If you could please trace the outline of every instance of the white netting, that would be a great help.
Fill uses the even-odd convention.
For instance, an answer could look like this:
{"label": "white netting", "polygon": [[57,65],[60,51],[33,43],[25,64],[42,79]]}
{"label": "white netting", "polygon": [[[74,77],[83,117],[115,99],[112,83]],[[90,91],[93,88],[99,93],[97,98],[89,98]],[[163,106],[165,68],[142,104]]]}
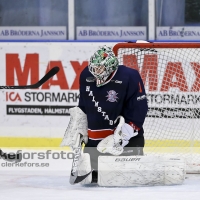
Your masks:
{"label": "white netting", "polygon": [[[145,152],[161,153],[178,155],[186,157],[191,170],[191,166],[200,164],[200,84],[200,48],[191,48],[175,46],[177,48],[166,48],[165,44],[152,47],[140,43],[141,47],[137,44],[129,44],[119,49],[117,44],[115,48],[120,64],[123,64],[127,66],[138,70],[144,82],[148,98],[149,110],[144,125],[146,145],[145,146]],[[194,171],[200,171],[197,167]]]}

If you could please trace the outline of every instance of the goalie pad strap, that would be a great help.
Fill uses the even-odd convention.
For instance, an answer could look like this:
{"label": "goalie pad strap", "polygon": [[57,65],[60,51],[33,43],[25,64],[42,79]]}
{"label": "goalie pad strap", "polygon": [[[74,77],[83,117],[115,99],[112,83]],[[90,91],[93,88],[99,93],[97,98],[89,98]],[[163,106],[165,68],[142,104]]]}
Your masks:
{"label": "goalie pad strap", "polygon": [[174,158],[161,157],[149,156],[99,156],[98,161],[98,184],[101,186],[138,186],[161,185],[167,185],[182,184],[185,178],[186,170],[186,165],[184,159]]}

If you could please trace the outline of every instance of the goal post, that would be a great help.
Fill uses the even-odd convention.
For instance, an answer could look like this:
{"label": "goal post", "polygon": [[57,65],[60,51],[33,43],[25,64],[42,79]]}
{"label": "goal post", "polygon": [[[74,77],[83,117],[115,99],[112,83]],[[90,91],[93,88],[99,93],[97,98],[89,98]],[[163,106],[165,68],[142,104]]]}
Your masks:
{"label": "goal post", "polygon": [[112,48],[119,60],[119,64],[138,70],[144,83],[147,95],[149,109],[144,124],[145,147],[144,150],[145,154],[170,155],[180,156],[185,158],[187,163],[187,172],[194,173],[200,173],[200,43],[175,43],[118,43]]}

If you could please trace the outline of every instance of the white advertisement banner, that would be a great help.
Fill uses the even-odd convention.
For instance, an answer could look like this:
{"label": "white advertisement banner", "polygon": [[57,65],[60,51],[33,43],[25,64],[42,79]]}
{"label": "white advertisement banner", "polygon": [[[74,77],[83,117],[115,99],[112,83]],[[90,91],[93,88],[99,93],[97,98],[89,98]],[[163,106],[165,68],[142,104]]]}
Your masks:
{"label": "white advertisement banner", "polygon": [[29,26],[17,27],[3,26],[5,27],[0,27],[0,40],[43,40],[47,39],[52,40],[66,40],[67,38],[67,31],[65,26],[34,26]]}
{"label": "white advertisement banner", "polygon": [[164,26],[166,27],[157,27],[156,39],[159,40],[199,40],[200,38],[200,27],[189,27],[191,26],[183,27],[170,27]]}
{"label": "white advertisement banner", "polygon": [[[50,137],[62,137],[69,121],[69,108],[73,107],[78,105],[79,95],[79,76],[82,70],[86,67],[91,56],[99,47],[105,45],[102,43],[63,43],[59,42],[49,43],[39,43],[41,42],[29,43],[18,42],[16,43],[2,43],[1,46],[0,58],[1,62],[0,71],[0,86],[17,85],[27,85],[36,83],[52,68],[56,66],[60,68],[59,72],[51,79],[45,83],[38,89],[15,90],[11,89],[7,90],[0,90],[0,136],[11,136],[15,137],[19,136]],[[107,45],[113,47],[116,43],[107,43]]]}
{"label": "white advertisement banner", "polygon": [[[7,43],[5,42],[1,44],[0,58],[1,62],[0,71],[0,86],[23,85],[29,85],[37,82],[52,68],[56,66],[60,68],[59,72],[51,79],[43,84],[39,89],[32,89],[18,90],[8,89],[0,90],[0,136],[10,136],[17,137],[22,136],[31,137],[56,137],[61,138],[64,134],[69,121],[69,108],[73,107],[78,105],[79,95],[79,77],[82,70],[86,67],[91,56],[99,47],[105,44],[112,47],[117,43],[110,42],[105,43],[95,42],[86,42],[64,43],[58,42],[52,43],[28,42]],[[177,120],[184,118],[199,118],[200,97],[199,90],[195,89],[199,83],[199,79],[198,64],[198,58],[193,58],[193,54],[188,53],[192,50],[188,49],[186,52],[188,56],[189,67],[182,63],[182,51],[177,51],[176,57],[180,59],[176,69],[176,73],[172,74],[171,69],[174,61],[172,56],[164,62],[160,60],[161,66],[156,61],[154,66],[147,60],[151,58],[158,60],[164,58],[156,54],[151,54],[145,57],[139,57],[143,60],[140,64],[134,65],[138,62],[132,54],[121,57],[120,64],[125,64],[129,67],[139,66],[142,69],[145,65],[145,70],[140,70],[143,80],[150,86],[147,87],[149,110],[148,116],[157,118],[161,116],[170,119],[174,120],[174,115]],[[133,59],[133,66],[128,66],[126,62],[128,58]],[[158,77],[158,81],[148,82],[148,80],[154,80],[154,76]]]}
{"label": "white advertisement banner", "polygon": [[147,36],[146,29],[147,28],[142,26],[126,27],[99,27],[101,26],[93,27],[84,27],[80,26],[82,27],[77,27],[76,34],[76,38],[79,40],[146,40]]}

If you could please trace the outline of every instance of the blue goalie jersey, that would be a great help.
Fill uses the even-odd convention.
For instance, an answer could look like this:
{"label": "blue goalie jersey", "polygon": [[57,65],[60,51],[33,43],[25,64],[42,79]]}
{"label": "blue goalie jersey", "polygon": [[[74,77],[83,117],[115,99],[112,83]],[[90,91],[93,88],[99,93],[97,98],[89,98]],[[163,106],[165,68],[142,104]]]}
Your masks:
{"label": "blue goalie jersey", "polygon": [[114,123],[117,117],[121,115],[125,118],[125,122],[131,125],[134,129],[138,131],[138,134],[143,134],[143,125],[148,109],[147,100],[143,82],[138,71],[127,67],[122,65],[119,65],[118,69],[110,82],[100,87],[96,87],[96,80],[89,71],[87,66],[83,71],[80,76],[80,93],[79,106],[82,110],[87,116],[88,124],[88,135],[91,140],[101,140],[106,137],[114,133],[117,123]]}

